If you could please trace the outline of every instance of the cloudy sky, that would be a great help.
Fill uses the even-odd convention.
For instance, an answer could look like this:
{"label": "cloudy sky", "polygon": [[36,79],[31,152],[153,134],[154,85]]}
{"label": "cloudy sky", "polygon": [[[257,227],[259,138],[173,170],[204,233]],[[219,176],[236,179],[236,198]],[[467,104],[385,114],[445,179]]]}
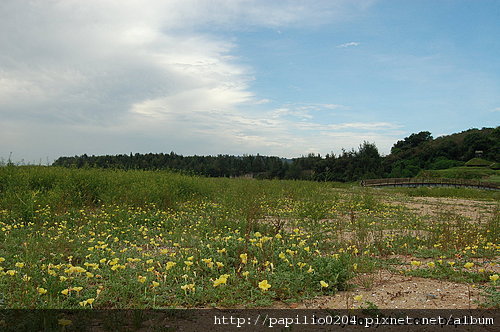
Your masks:
{"label": "cloudy sky", "polygon": [[438,136],[477,127],[492,127],[500,124],[500,5],[498,1],[425,0],[417,1],[371,0],[76,0],[0,0],[0,158],[7,159],[12,151],[13,160],[44,163],[63,155],[140,153],[173,151],[182,154],[259,154],[293,157],[312,152],[324,154],[357,147],[364,140],[376,143],[382,153],[388,153],[393,143],[412,133],[427,130]]}

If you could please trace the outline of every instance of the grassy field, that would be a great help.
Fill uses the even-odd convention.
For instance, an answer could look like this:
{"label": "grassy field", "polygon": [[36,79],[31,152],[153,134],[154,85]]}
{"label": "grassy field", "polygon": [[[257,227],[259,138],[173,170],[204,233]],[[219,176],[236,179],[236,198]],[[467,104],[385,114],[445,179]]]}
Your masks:
{"label": "grassy field", "polygon": [[[355,184],[318,183],[312,182],[201,178],[166,172],[124,171],[25,166],[6,166],[0,168],[0,308],[109,308],[260,307],[275,306],[279,303],[295,303],[360,287],[360,278],[382,270],[397,274],[463,283],[481,289],[482,301],[475,305],[499,308],[500,300],[497,278],[500,230],[499,192],[449,188],[381,189],[360,188]],[[447,197],[448,201],[436,201],[436,209],[424,214],[414,197]],[[368,306],[376,305],[357,296],[352,301],[353,305]]]}
{"label": "grassy field", "polygon": [[439,170],[430,170],[422,171],[421,176],[427,176],[443,178],[465,179],[469,179],[480,180],[488,182],[500,183],[500,170],[494,170],[488,167],[471,167],[464,166],[460,167],[455,167],[447,169]]}

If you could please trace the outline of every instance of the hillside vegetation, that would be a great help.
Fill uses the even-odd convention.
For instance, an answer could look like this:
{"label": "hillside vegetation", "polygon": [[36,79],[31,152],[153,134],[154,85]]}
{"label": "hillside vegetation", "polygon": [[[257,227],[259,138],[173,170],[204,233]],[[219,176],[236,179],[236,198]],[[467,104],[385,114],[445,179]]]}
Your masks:
{"label": "hillside vegetation", "polygon": [[164,169],[180,170],[187,173],[213,177],[250,177],[264,179],[290,179],[349,182],[370,178],[393,177],[413,177],[423,170],[438,170],[461,166],[479,154],[490,164],[500,162],[500,127],[495,128],[472,129],[456,134],[433,138],[430,132],[425,131],[411,135],[395,143],[389,155],[382,157],[374,143],[364,142],[357,150],[343,151],[340,155],[328,154],[324,156],[312,154],[292,159],[256,155],[232,156],[228,155],[208,156],[184,156],[173,153],[156,153],[121,155],[60,157],[52,164],[56,166],[75,167],[95,167],[99,168],[157,170]]}
{"label": "hillside vegetation", "polygon": [[465,167],[453,167],[448,169],[438,170],[428,170],[420,172],[418,176],[423,177],[447,178],[460,179],[472,179],[479,180],[487,182],[500,183],[500,170],[494,170],[489,168],[483,167]]}

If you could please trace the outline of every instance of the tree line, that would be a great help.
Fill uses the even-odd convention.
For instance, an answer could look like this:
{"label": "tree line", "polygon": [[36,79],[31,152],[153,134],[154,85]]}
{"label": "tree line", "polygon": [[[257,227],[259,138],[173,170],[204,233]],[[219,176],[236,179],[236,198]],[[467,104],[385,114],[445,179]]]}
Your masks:
{"label": "tree line", "polygon": [[480,154],[482,158],[495,162],[500,162],[500,127],[495,128],[471,129],[460,133],[439,137],[434,139],[429,131],[424,131],[410,135],[394,144],[389,155],[383,157],[374,143],[365,142],[356,149],[344,150],[338,155],[332,154],[325,155],[311,154],[291,159],[280,158],[275,156],[248,155],[238,156],[227,155],[207,156],[185,156],[174,153],[165,153],[129,154],[94,156],[83,155],[70,157],[59,157],[52,165],[78,168],[87,167],[154,170],[170,169],[211,177],[240,177],[245,176],[262,179],[294,179],[348,182],[371,178],[392,177],[414,177],[422,170],[442,169],[463,165],[466,161]]}

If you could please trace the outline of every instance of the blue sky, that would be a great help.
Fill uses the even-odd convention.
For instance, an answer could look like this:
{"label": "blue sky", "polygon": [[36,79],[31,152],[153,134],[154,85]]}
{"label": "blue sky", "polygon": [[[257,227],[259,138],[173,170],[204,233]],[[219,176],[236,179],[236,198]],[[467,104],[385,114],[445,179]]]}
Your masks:
{"label": "blue sky", "polygon": [[500,4],[496,1],[408,1],[362,0],[277,1],[227,0],[142,1],[136,0],[42,1],[4,0],[0,6],[0,157],[6,159],[12,151],[14,160],[33,162],[52,160],[62,155],[167,152],[173,151],[183,154],[260,154],[294,157],[313,152],[322,154],[355,148],[364,141],[374,142],[382,153],[388,153],[394,143],[412,133],[428,129],[435,137],[476,127],[495,127],[500,123]]}

